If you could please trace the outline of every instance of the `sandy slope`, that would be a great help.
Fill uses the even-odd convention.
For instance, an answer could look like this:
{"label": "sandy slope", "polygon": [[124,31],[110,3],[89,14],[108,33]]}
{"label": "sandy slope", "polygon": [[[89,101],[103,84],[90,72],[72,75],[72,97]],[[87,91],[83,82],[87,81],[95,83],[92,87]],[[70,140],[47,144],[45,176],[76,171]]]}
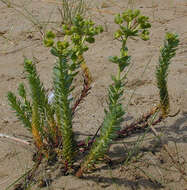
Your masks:
{"label": "sandy slope", "polygon": [[[170,68],[169,81],[169,89],[171,105],[171,112],[173,113],[180,109],[180,113],[174,118],[170,118],[158,125],[158,129],[164,134],[164,138],[174,156],[176,156],[175,142],[181,157],[180,160],[182,163],[182,158],[187,158],[187,151],[186,147],[187,139],[187,23],[187,1],[183,0],[151,0],[133,0],[131,3],[126,0],[110,1],[93,1],[89,13],[94,21],[105,26],[105,32],[97,37],[96,43],[90,46],[90,50],[85,56],[93,76],[94,81],[92,90],[85,102],[81,104],[79,109],[75,117],[75,131],[87,134],[94,133],[101,122],[104,114],[103,109],[106,105],[107,87],[111,82],[110,75],[116,71],[116,67],[108,61],[108,56],[113,55],[118,55],[120,44],[113,40],[113,33],[116,29],[113,19],[114,14],[121,12],[127,8],[139,8],[145,15],[150,16],[150,20],[152,25],[150,41],[144,42],[138,40],[129,42],[129,49],[132,56],[133,67],[128,76],[129,83],[128,83],[125,96],[124,105],[128,103],[130,96],[135,88],[137,88],[126,113],[126,120],[132,120],[149,111],[151,107],[159,101],[158,93],[155,82],[155,67],[157,63],[159,52],[159,48],[162,44],[166,32],[176,32],[180,37],[180,45],[176,56],[173,60]],[[13,9],[7,7],[0,1],[0,114],[0,133],[17,136],[17,137],[30,140],[29,134],[20,124],[14,116],[7,104],[6,96],[7,90],[16,91],[19,82],[25,82],[22,72],[23,70],[23,57],[35,58],[39,72],[44,83],[47,87],[51,87],[51,70],[55,61],[46,48],[44,48],[40,39],[40,34],[29,21]],[[77,179],[71,176],[63,177],[56,179],[51,188],[55,190],[60,189],[137,189],[166,189],[183,190],[187,189],[187,185],[177,172],[168,171],[165,169],[174,169],[170,159],[161,147],[157,147],[156,141],[150,133],[151,140],[147,140],[140,146],[147,150],[142,150],[144,155],[141,160],[127,167],[115,167],[111,170],[104,166],[83,180]],[[4,189],[11,183],[24,173],[32,164],[31,158],[32,154],[32,148],[22,144],[6,139],[0,138],[0,189]],[[50,20],[59,22],[60,18],[55,3],[47,3],[50,1],[21,1],[15,0],[14,2],[26,6],[39,21],[47,21],[51,14]],[[111,156],[115,158],[126,156],[128,146],[114,146],[111,151]],[[142,171],[143,170],[152,175],[159,181],[163,182],[164,188],[150,180]],[[123,140],[124,142],[136,140],[137,136]],[[78,80],[76,91],[80,91],[81,81]],[[47,26],[49,29],[56,26],[52,23]],[[96,3],[100,11],[95,11]],[[156,164],[156,166],[151,166],[151,163]],[[135,166],[143,169],[135,169]]]}

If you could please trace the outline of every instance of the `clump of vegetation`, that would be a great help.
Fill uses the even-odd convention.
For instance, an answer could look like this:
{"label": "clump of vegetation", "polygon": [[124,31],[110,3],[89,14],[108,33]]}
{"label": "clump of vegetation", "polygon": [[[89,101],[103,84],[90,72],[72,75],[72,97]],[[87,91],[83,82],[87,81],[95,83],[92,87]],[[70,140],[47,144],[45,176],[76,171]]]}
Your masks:
{"label": "clump of vegetation", "polygon": [[[131,57],[128,52],[127,41],[132,37],[136,37],[145,40],[149,40],[149,30],[151,26],[148,17],[141,15],[139,10],[128,10],[115,16],[115,23],[120,27],[115,33],[115,39],[121,41],[121,47],[119,56],[112,56],[108,59],[117,66],[117,71],[116,75],[111,77],[113,82],[108,88],[108,106],[105,110],[105,114],[103,122],[101,126],[96,132],[100,131],[99,136],[95,135],[89,142],[84,141],[81,143],[76,141],[74,137],[73,125],[72,121],[75,110],[77,106],[87,94],[90,89],[91,80],[89,71],[86,68],[83,54],[89,49],[87,44],[95,42],[95,36],[103,31],[102,26],[97,26],[90,20],[84,20],[80,15],[75,18],[72,26],[64,25],[63,30],[65,35],[64,40],[56,41],[55,34],[50,31],[46,34],[44,42],[46,46],[51,48],[51,53],[57,58],[56,63],[53,69],[53,79],[54,101],[49,102],[47,92],[37,73],[36,66],[33,62],[25,58],[24,67],[29,85],[29,94],[32,98],[28,98],[28,91],[22,83],[18,89],[19,99],[12,92],[8,92],[8,100],[12,108],[15,112],[18,118],[28,130],[32,133],[33,139],[37,149],[37,154],[50,160],[55,155],[57,160],[61,160],[67,174],[74,168],[74,164],[77,160],[80,147],[85,147],[88,151],[87,155],[83,158],[79,168],[75,168],[73,173],[80,178],[86,172],[91,169],[99,160],[103,159],[108,150],[111,143],[120,135],[125,134],[125,129],[121,127],[125,112],[122,105],[123,94],[126,82],[126,69],[130,63]],[[164,46],[161,50],[161,54],[156,72],[158,88],[160,89],[160,104],[164,114],[168,113],[169,100],[168,96],[166,79],[167,75],[167,70],[170,63],[170,59],[175,55],[176,49],[179,41],[176,34],[167,33]],[[70,96],[75,87],[73,85],[74,78],[79,72],[79,67],[82,67],[84,80],[83,89],[79,99],[75,100]],[[152,112],[147,118],[143,120],[145,122],[155,112]],[[136,124],[129,129],[131,130],[136,129]]]}
{"label": "clump of vegetation", "polygon": [[[8,92],[8,99],[12,108],[15,110],[18,117],[22,122],[26,128],[32,132],[35,144],[39,151],[46,155],[54,148],[59,147],[62,143],[62,154],[67,165],[71,165],[72,162],[76,144],[74,141],[74,135],[72,129],[72,118],[73,114],[70,105],[72,101],[69,97],[74,88],[72,85],[74,78],[78,73],[78,70],[81,65],[84,69],[86,88],[85,90],[88,91],[91,80],[82,54],[88,50],[86,43],[94,43],[94,36],[102,32],[102,26],[94,26],[93,22],[89,20],[85,21],[81,16],[77,16],[74,21],[74,25],[70,28],[63,26],[63,29],[66,35],[63,41],[59,41],[55,42],[55,35],[53,32],[49,31],[46,35],[44,42],[47,47],[51,47],[51,53],[58,59],[53,69],[53,78],[54,100],[51,105],[48,99],[48,94],[38,76],[35,65],[29,60],[25,58],[24,67],[29,84],[32,102],[28,102],[26,91],[24,84],[21,84],[18,90],[22,101],[15,96],[12,92]],[[69,43],[67,38],[69,34],[71,37],[72,44]],[[85,91],[82,93],[86,94]]]}

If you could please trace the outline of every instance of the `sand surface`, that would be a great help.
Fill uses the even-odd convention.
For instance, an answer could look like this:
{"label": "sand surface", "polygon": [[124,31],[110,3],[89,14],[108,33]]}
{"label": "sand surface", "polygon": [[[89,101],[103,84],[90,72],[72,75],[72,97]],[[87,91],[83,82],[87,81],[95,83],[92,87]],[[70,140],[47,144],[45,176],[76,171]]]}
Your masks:
{"label": "sand surface", "polygon": [[[159,49],[163,44],[163,40],[166,32],[174,32],[178,34],[180,38],[180,43],[177,55],[172,61],[168,81],[168,87],[171,105],[171,115],[180,109],[180,113],[175,117],[166,119],[165,121],[157,125],[157,130],[162,134],[163,138],[175,160],[178,160],[182,169],[187,173],[187,165],[186,161],[187,157],[187,104],[187,0],[136,0],[98,1],[94,0],[91,4],[88,14],[96,23],[104,26],[104,32],[96,38],[96,43],[90,46],[90,50],[86,53],[85,58],[93,76],[93,86],[91,92],[86,99],[79,107],[74,119],[74,131],[79,134],[79,138],[84,138],[96,131],[98,126],[102,123],[104,114],[103,108],[106,107],[107,87],[111,82],[110,75],[116,73],[116,67],[108,61],[108,56],[119,55],[120,44],[113,39],[113,34],[117,27],[113,21],[114,15],[128,8],[135,8],[140,9],[143,14],[150,17],[150,21],[152,25],[150,37],[149,41],[144,42],[140,40],[130,40],[128,44],[133,66],[128,75],[128,83],[125,91],[124,102],[124,106],[129,105],[126,112],[124,125],[134,120],[150,110],[153,106],[159,103],[159,98],[155,80],[155,68],[158,61]],[[26,15],[26,10],[29,10],[33,15],[35,19],[42,23],[51,21],[46,27],[48,29],[54,28],[59,29],[61,19],[57,8],[57,4],[53,1],[43,0],[15,0],[10,2],[20,5],[15,9],[8,7],[0,0],[0,119],[0,133],[20,138],[32,142],[31,136],[26,129],[24,129],[10,109],[7,102],[6,95],[9,90],[16,92],[19,82],[26,82],[23,73],[23,64],[24,56],[33,59],[37,64],[37,68],[42,80],[47,88],[51,88],[52,78],[52,68],[55,62],[55,58],[49,54],[49,50],[42,45],[41,34],[29,19],[19,13],[19,10]],[[51,186],[43,189],[65,190],[108,189],[133,190],[142,189],[187,190],[187,176],[181,174],[175,167],[168,155],[158,143],[158,142],[151,132],[146,135],[144,142],[140,146],[140,154],[142,155],[138,160],[126,165],[123,163],[117,164],[111,168],[106,165],[98,166],[97,170],[81,179],[71,176],[56,177]],[[33,146],[27,145],[5,138],[0,138],[0,189],[4,190],[7,187],[26,172],[32,165]],[[134,143],[142,133],[139,133],[121,141],[119,145],[112,146],[110,153],[111,159],[123,158],[127,157],[127,152],[132,148]],[[76,95],[81,91],[81,80],[77,79],[76,84]],[[136,89],[134,94],[129,104],[129,101],[134,89]],[[34,190],[39,189],[39,187],[33,187]],[[46,176],[46,171],[42,174]]]}

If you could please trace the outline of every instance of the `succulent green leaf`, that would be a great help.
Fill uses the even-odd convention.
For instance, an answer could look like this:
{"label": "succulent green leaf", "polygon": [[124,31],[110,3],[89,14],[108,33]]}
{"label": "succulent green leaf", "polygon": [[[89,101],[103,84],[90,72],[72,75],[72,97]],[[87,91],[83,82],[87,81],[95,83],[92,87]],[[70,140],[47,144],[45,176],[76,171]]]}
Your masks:
{"label": "succulent green leaf", "polygon": [[117,56],[109,56],[109,61],[110,61],[117,64],[119,60]]}
{"label": "succulent green leaf", "polygon": [[53,39],[57,36],[51,31],[48,31],[46,34],[46,38],[49,39]]}
{"label": "succulent green leaf", "polygon": [[52,47],[54,43],[54,40],[50,38],[46,39],[48,38],[44,39],[44,43],[46,47]]}
{"label": "succulent green leaf", "polygon": [[95,41],[96,40],[92,37],[88,37],[87,39],[86,37],[86,41],[90,43],[94,43]]}
{"label": "succulent green leaf", "polygon": [[18,92],[21,97],[25,99],[26,97],[26,91],[23,83],[20,83],[18,87]]}
{"label": "succulent green leaf", "polygon": [[122,18],[120,15],[121,14],[117,14],[115,17],[114,21],[115,23],[120,25],[121,24],[123,23],[123,19]]}

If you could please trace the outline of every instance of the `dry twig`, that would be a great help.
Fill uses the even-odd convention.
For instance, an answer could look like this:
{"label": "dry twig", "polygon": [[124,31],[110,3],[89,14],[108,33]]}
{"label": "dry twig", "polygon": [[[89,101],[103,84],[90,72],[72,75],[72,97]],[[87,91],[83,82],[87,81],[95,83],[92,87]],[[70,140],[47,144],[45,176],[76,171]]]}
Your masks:
{"label": "dry twig", "polygon": [[27,140],[20,139],[16,137],[11,136],[4,134],[0,133],[0,138],[7,138],[15,141],[18,142],[28,145],[30,145],[30,142],[26,141]]}

